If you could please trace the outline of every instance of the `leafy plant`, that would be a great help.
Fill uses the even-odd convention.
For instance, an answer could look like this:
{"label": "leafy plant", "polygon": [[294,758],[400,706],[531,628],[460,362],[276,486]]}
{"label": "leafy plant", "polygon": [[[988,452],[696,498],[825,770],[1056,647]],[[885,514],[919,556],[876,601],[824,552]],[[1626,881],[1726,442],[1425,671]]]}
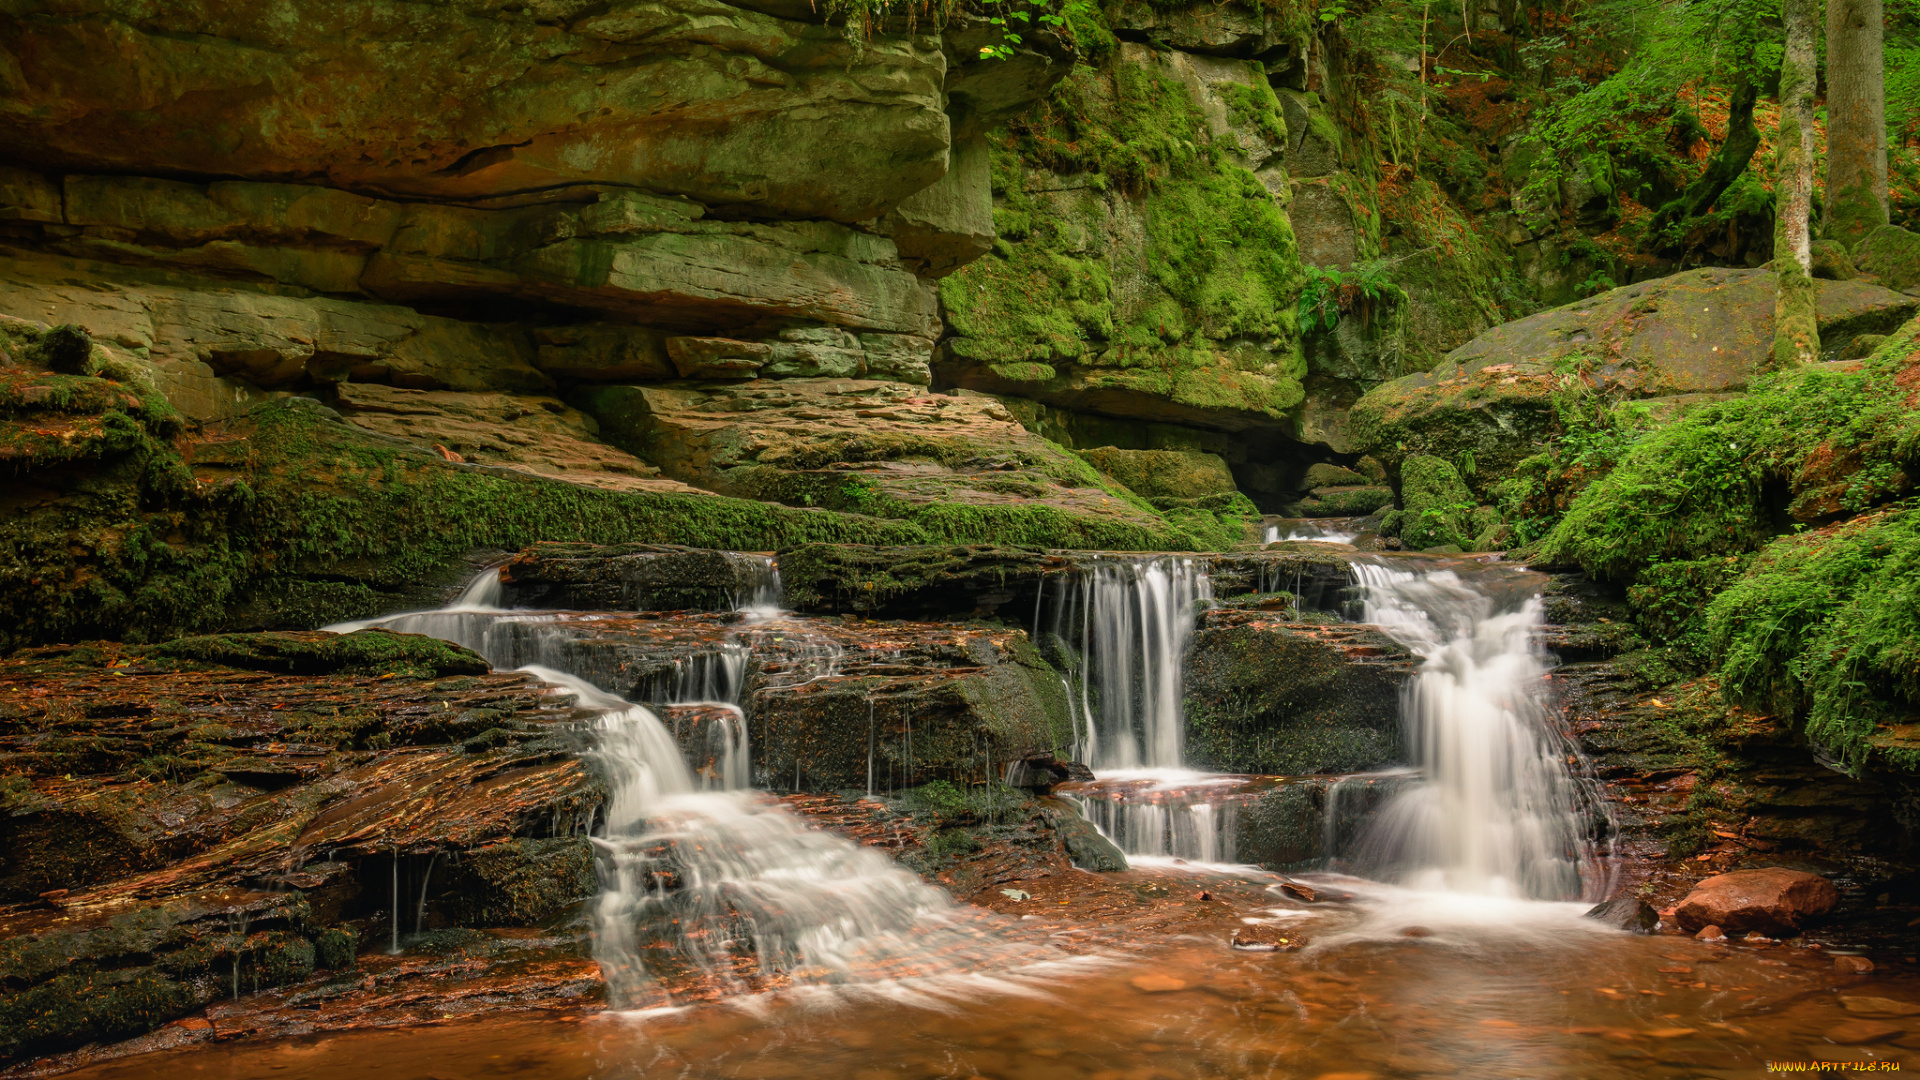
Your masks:
{"label": "leafy plant", "polygon": [[1390,280],[1387,270],[1396,260],[1377,259],[1358,262],[1351,270],[1329,269],[1313,266],[1303,267],[1306,277],[1297,304],[1298,325],[1302,334],[1331,333],[1343,317],[1352,315],[1368,322],[1387,305],[1404,301],[1408,297],[1403,289]]}
{"label": "leafy plant", "polygon": [[1023,39],[1014,26],[1031,26],[1036,23],[1045,26],[1060,27],[1066,24],[1066,17],[1060,12],[1049,10],[1053,0],[980,0],[991,24],[1001,30],[1003,37],[1001,42],[980,47],[979,54],[982,59],[1010,60]]}

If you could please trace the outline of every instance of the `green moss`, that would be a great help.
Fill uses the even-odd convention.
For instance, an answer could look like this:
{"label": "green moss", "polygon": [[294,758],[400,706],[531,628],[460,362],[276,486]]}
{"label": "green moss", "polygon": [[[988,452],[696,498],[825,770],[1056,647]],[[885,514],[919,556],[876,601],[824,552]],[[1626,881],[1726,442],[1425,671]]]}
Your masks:
{"label": "green moss", "polygon": [[1366,516],[1393,502],[1393,492],[1389,487],[1368,485],[1357,487],[1333,487],[1316,489],[1310,496],[1295,505],[1294,510],[1300,517],[1335,517]]}
{"label": "green moss", "polygon": [[1656,563],[1643,570],[1628,591],[1628,600],[1641,627],[1679,652],[1681,660],[1697,667],[1705,664],[1710,656],[1705,617],[1708,603],[1743,573],[1751,561],[1749,556],[1737,555],[1706,559]]}
{"label": "green moss", "polygon": [[541,840],[517,839],[470,852],[462,857],[455,872],[459,880],[451,913],[462,923],[474,926],[538,926],[562,913],[573,904],[592,896],[598,887],[590,842],[577,836]]}
{"label": "green moss", "polygon": [[1716,597],[1707,610],[1707,632],[1729,699],[1752,710],[1804,717],[1807,737],[1856,766],[1868,760],[1878,743],[1889,763],[1908,770],[1920,769],[1920,758],[1882,730],[1911,719],[1920,704],[1920,511],[1908,503],[1810,533],[1779,538],[1762,550],[1749,572]]}
{"label": "green moss", "polygon": [[1423,549],[1452,544],[1464,550],[1471,542],[1468,518],[1474,507],[1474,499],[1454,466],[1436,457],[1416,455],[1406,459],[1402,466],[1401,496],[1404,514],[1399,526],[1399,536],[1408,548]]}
{"label": "green moss", "polygon": [[351,927],[332,927],[322,932],[315,940],[315,959],[318,966],[329,970],[340,971],[348,970],[355,966],[358,943],[358,933]]}
{"label": "green moss", "polygon": [[[1541,546],[1543,558],[1576,564],[1605,577],[1629,580],[1654,561],[1696,559],[1755,551],[1784,526],[1780,519],[1808,521],[1857,511],[1911,489],[1912,481],[1905,468],[1920,448],[1920,413],[1906,405],[1909,392],[1901,383],[1911,369],[1917,325],[1911,322],[1853,371],[1798,371],[1762,378],[1745,397],[1699,407],[1634,442],[1615,468],[1583,493]],[[1769,503],[1769,484],[1785,494]]]}
{"label": "green moss", "polygon": [[150,971],[128,973],[103,972],[57,976],[23,990],[0,994],[0,1056],[12,1057],[30,1053],[46,1053],[92,1042],[112,1041],[143,1033],[186,1013],[196,1002],[188,987]]}
{"label": "green moss", "polygon": [[[69,470],[56,465],[36,472],[33,480],[60,496],[13,507],[0,518],[0,598],[18,616],[0,631],[0,647],[89,638],[163,639],[220,626],[231,612],[252,600],[264,600],[268,625],[308,625],[369,614],[380,593],[429,579],[480,549],[516,549],[540,540],[671,542],[727,549],[767,550],[807,541],[915,542],[927,534],[911,524],[716,497],[598,490],[526,476],[454,467],[427,452],[383,442],[295,401],[261,407],[231,431],[246,449],[202,482],[135,397],[97,379],[75,380],[72,395],[105,394],[101,419],[113,437],[88,446]],[[1062,453],[1056,467],[1096,482],[1084,464]],[[27,422],[0,420],[0,445]]]}
{"label": "green moss", "polygon": [[[941,281],[941,297],[955,337],[947,343],[954,357],[988,364],[996,376],[1043,394],[1052,382],[1092,379],[1099,388],[1137,392],[1204,409],[1246,409],[1285,419],[1304,399],[1304,366],[1291,303],[1300,286],[1296,240],[1282,203],[1239,163],[1238,147],[1214,142],[1207,119],[1185,85],[1155,61],[1121,61],[1116,55],[1094,66],[1079,65],[1044,106],[1011,123],[992,149],[996,223],[1002,237],[994,252]],[[1219,83],[1233,116],[1280,142],[1286,135],[1277,100],[1262,77],[1245,84]],[[1145,236],[1134,239],[1112,229],[1116,213],[1141,222]],[[1117,286],[1113,274],[1144,272],[1146,288]]]}

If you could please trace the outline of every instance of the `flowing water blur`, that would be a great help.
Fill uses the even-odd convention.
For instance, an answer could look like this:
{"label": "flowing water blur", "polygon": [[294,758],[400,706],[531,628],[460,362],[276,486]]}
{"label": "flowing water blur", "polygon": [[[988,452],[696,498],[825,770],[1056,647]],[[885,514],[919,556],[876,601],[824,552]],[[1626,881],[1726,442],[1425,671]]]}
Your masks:
{"label": "flowing water blur", "polygon": [[1610,880],[1589,831],[1601,802],[1571,769],[1578,752],[1558,728],[1539,635],[1544,609],[1535,595],[1504,608],[1453,570],[1416,571],[1361,561],[1352,566],[1363,595],[1364,618],[1410,648],[1421,660],[1421,670],[1402,692],[1402,725],[1419,776],[1377,811],[1347,863],[1362,873],[1430,888],[1541,899],[1604,898]]}
{"label": "flowing water blur", "polygon": [[662,976],[698,972],[703,983],[740,996],[778,987],[821,986],[941,999],[954,988],[1011,987],[1021,973],[1063,959],[999,932],[992,918],[962,907],[883,854],[807,825],[747,788],[749,746],[741,703],[752,639],[767,634],[785,645],[786,661],[768,677],[795,684],[833,672],[839,647],[799,628],[780,626],[777,572],[767,559],[760,584],[738,599],[746,616],[742,636],[681,662],[663,687],[664,705],[703,704],[722,708],[719,784],[700,782],[673,736],[651,709],[608,692],[595,680],[594,665],[561,634],[561,614],[504,610],[498,570],[483,572],[448,608],[328,627],[341,633],[371,625],[446,638],[477,651],[497,668],[525,671],[597,713],[586,754],[607,780],[610,796],[595,843],[601,888],[593,906],[594,950],[615,1008],[642,1009],[673,1005]]}

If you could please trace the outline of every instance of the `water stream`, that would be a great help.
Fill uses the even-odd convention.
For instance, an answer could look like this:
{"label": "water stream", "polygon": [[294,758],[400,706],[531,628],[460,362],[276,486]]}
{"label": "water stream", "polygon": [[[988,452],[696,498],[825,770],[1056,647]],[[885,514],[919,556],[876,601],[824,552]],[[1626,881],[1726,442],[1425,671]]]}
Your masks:
{"label": "water stream", "polygon": [[[715,705],[731,720],[718,725],[718,776],[698,777],[654,709],[608,692],[595,678],[594,664],[557,632],[563,614],[505,610],[498,571],[486,571],[444,609],[328,627],[341,633],[371,625],[450,639],[482,654],[498,669],[524,670],[596,713],[586,754],[607,780],[610,796],[595,843],[601,888],[593,906],[594,950],[615,1008],[644,1009],[673,1004],[664,982],[697,971],[701,982],[739,995],[802,985],[939,997],[953,981],[1012,986],[1002,978],[1059,959],[998,933],[992,919],[955,906],[946,894],[878,852],[830,832],[811,829],[777,804],[747,789],[749,750],[741,701],[754,636],[774,632],[765,625],[778,615],[777,573],[767,559],[766,583],[742,595],[741,636],[680,662],[664,688],[661,705]],[[788,656],[763,676],[797,683],[832,671],[839,648],[788,628],[777,632]]]}

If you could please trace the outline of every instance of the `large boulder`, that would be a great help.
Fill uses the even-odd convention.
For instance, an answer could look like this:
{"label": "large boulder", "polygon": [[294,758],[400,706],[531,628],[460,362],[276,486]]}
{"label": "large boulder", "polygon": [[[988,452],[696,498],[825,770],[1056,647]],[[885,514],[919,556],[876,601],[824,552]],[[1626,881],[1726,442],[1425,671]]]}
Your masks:
{"label": "large boulder", "polygon": [[1755,931],[1776,936],[1792,936],[1810,922],[1831,912],[1839,903],[1839,893],[1832,883],[1814,874],[1779,867],[1739,871],[1707,878],[1694,887],[1674,911],[1680,927],[1692,933],[1712,924],[1731,934]]}
{"label": "large boulder", "polygon": [[[1468,480],[1480,494],[1519,460],[1537,451],[1554,420],[1553,396],[1580,387],[1641,399],[1739,391],[1769,363],[1775,277],[1764,270],[1700,269],[1617,289],[1492,329],[1460,347],[1430,372],[1405,376],[1371,390],[1353,406],[1350,431],[1354,450],[1375,455],[1397,479],[1403,461],[1417,453],[1475,465]],[[1860,280],[1815,282],[1823,352],[1837,356],[1857,336],[1890,332],[1920,309],[1920,300]]]}
{"label": "large boulder", "polygon": [[1186,757],[1196,767],[1221,771],[1295,775],[1350,772],[1395,763],[1401,759],[1399,692],[1417,664],[1407,649],[1370,627],[1292,621],[1285,612],[1225,607],[1205,613],[1196,631],[1186,662],[1184,691],[1188,723]]}
{"label": "large boulder", "polygon": [[[1179,130],[1151,185],[1090,170],[1091,159],[1021,155],[1017,146],[996,149],[993,180],[999,239],[992,252],[941,281],[942,308],[952,330],[935,361],[943,381],[972,390],[1022,397],[1072,411],[1218,432],[1299,434],[1305,370],[1290,310],[1298,293],[1296,242],[1287,215],[1287,122],[1260,63],[1122,42],[1111,64],[1078,70],[1062,91],[1078,103],[1072,128],[1047,133],[1064,144],[1142,145]],[[1211,8],[1222,51],[1264,48],[1241,36],[1269,22],[1257,11]],[[1118,16],[1145,37],[1184,17],[1137,3]]]}
{"label": "large boulder", "polygon": [[1859,270],[1873,274],[1880,284],[1891,289],[1909,291],[1920,285],[1920,235],[1895,225],[1880,225],[1856,243],[1853,253],[1854,263]]}

